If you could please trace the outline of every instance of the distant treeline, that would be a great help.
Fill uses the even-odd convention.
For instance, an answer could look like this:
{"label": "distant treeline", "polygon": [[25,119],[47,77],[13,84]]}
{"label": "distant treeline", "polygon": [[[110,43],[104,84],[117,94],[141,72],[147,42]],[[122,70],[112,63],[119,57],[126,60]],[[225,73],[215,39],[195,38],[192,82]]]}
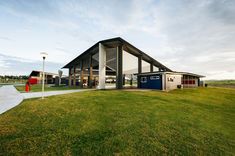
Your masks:
{"label": "distant treeline", "polygon": [[23,75],[16,76],[14,75],[3,75],[5,76],[0,75],[0,83],[25,83],[27,81],[28,77],[29,76]]}

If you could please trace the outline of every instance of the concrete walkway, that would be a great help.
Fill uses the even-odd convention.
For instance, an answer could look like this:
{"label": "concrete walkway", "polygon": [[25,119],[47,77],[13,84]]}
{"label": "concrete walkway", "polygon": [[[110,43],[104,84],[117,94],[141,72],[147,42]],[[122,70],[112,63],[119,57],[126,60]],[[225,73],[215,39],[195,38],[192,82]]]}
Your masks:
{"label": "concrete walkway", "polygon": [[[12,85],[7,85],[0,87],[0,114],[1,114],[20,104],[23,100],[23,99],[38,98],[42,96],[42,92],[23,93],[18,92],[14,86]],[[49,96],[65,94],[73,93],[78,92],[80,92],[94,90],[96,89],[75,89],[77,90],[72,90],[54,91],[50,91],[44,92],[44,96],[46,97]]]}
{"label": "concrete walkway", "polygon": [[[78,92],[81,92],[93,90],[95,89],[77,89],[75,90],[70,90],[54,91],[48,91],[44,92],[44,95],[45,97],[50,96],[57,95],[66,94]],[[34,92],[30,93],[21,93],[21,95],[22,95],[24,99],[37,98],[42,97],[42,92]]]}
{"label": "concrete walkway", "polygon": [[0,114],[1,114],[16,106],[22,102],[23,100],[23,96],[17,91],[13,85],[7,85],[0,87]]}

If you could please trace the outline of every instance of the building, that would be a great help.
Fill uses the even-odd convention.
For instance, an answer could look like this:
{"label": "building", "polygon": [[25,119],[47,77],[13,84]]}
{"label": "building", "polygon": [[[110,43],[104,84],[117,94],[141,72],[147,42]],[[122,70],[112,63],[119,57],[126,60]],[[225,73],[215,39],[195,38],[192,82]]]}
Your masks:
{"label": "building", "polygon": [[[43,73],[42,71],[36,71],[34,70],[30,73],[29,78],[28,80],[30,84],[40,84],[42,83]],[[55,82],[55,77],[59,75],[58,74],[46,72],[44,72],[45,74],[45,84],[54,84]]]}
{"label": "building", "polygon": [[[121,38],[115,38],[99,41],[80,55],[63,67],[69,69],[69,75],[68,73],[69,81],[69,86],[74,86],[79,85],[82,87],[98,87],[99,89],[103,89],[107,88],[107,81],[111,81],[109,77],[112,77],[112,82],[115,82],[115,86],[118,90],[129,85],[133,85],[137,84],[136,88],[137,87],[142,88],[141,82],[141,78],[144,74],[148,74],[153,73],[153,75],[158,73],[160,77],[164,72],[167,75],[174,72],[159,62],[142,51]],[[125,70],[124,67],[127,64],[135,64],[127,56],[137,60],[136,67],[136,71],[132,70]],[[147,68],[148,71],[142,71]],[[178,77],[178,74],[174,73],[177,75],[176,77]],[[136,83],[133,81],[137,80]],[[159,88],[154,87],[158,90]],[[145,64],[145,66],[142,65]],[[151,86],[148,87],[151,88]]]}
{"label": "building", "polygon": [[152,89],[166,90],[166,91],[175,89],[180,88],[191,88],[198,87],[200,84],[200,78],[204,77],[204,76],[186,72],[149,72],[145,73],[136,74],[138,77],[138,84],[139,88]]}

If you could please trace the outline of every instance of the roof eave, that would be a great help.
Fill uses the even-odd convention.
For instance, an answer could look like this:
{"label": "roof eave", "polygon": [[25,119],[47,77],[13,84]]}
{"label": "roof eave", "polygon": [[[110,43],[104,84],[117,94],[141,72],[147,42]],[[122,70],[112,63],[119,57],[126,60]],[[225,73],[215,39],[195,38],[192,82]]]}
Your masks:
{"label": "roof eave", "polygon": [[102,40],[98,42],[91,47],[89,48],[81,54],[67,64],[63,67],[62,66],[62,70],[64,68],[70,68],[68,67],[72,66],[73,62],[78,59],[85,55],[91,50],[97,46],[98,46],[99,43],[104,43],[108,42],[117,41],[121,42],[122,44],[126,44],[131,47],[138,51],[141,54],[139,55],[144,55],[150,59],[151,61],[152,59],[152,63],[161,67],[165,69],[167,70],[165,71],[171,71],[172,73],[172,70],[162,64],[139,49],[125,40],[120,37],[115,37],[117,38],[105,39],[107,40]]}

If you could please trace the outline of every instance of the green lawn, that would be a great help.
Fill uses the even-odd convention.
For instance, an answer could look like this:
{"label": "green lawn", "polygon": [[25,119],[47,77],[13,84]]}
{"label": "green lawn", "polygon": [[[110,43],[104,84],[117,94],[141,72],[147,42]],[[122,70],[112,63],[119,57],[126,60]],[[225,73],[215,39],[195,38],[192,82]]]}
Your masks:
{"label": "green lawn", "polygon": [[97,91],[92,91],[49,97],[44,100],[38,99],[25,100],[21,105],[1,115],[0,116],[0,155],[12,154],[23,155],[142,155],[234,155],[235,151],[235,89],[211,88],[201,88],[197,89],[192,89],[176,90],[171,92],[151,91],[119,91],[115,90]]}
{"label": "green lawn", "polygon": [[204,82],[207,83],[209,86],[222,87],[235,88],[235,80],[208,80]]}
{"label": "green lawn", "polygon": [[[45,85],[45,91],[49,91],[62,90],[77,89],[81,88],[79,86],[73,87],[74,86],[70,87],[64,85],[60,86],[55,86]],[[42,85],[38,84],[36,85],[31,85],[30,88],[30,92],[38,92],[42,91]],[[25,86],[15,86],[16,89],[21,92],[25,92]]]}

